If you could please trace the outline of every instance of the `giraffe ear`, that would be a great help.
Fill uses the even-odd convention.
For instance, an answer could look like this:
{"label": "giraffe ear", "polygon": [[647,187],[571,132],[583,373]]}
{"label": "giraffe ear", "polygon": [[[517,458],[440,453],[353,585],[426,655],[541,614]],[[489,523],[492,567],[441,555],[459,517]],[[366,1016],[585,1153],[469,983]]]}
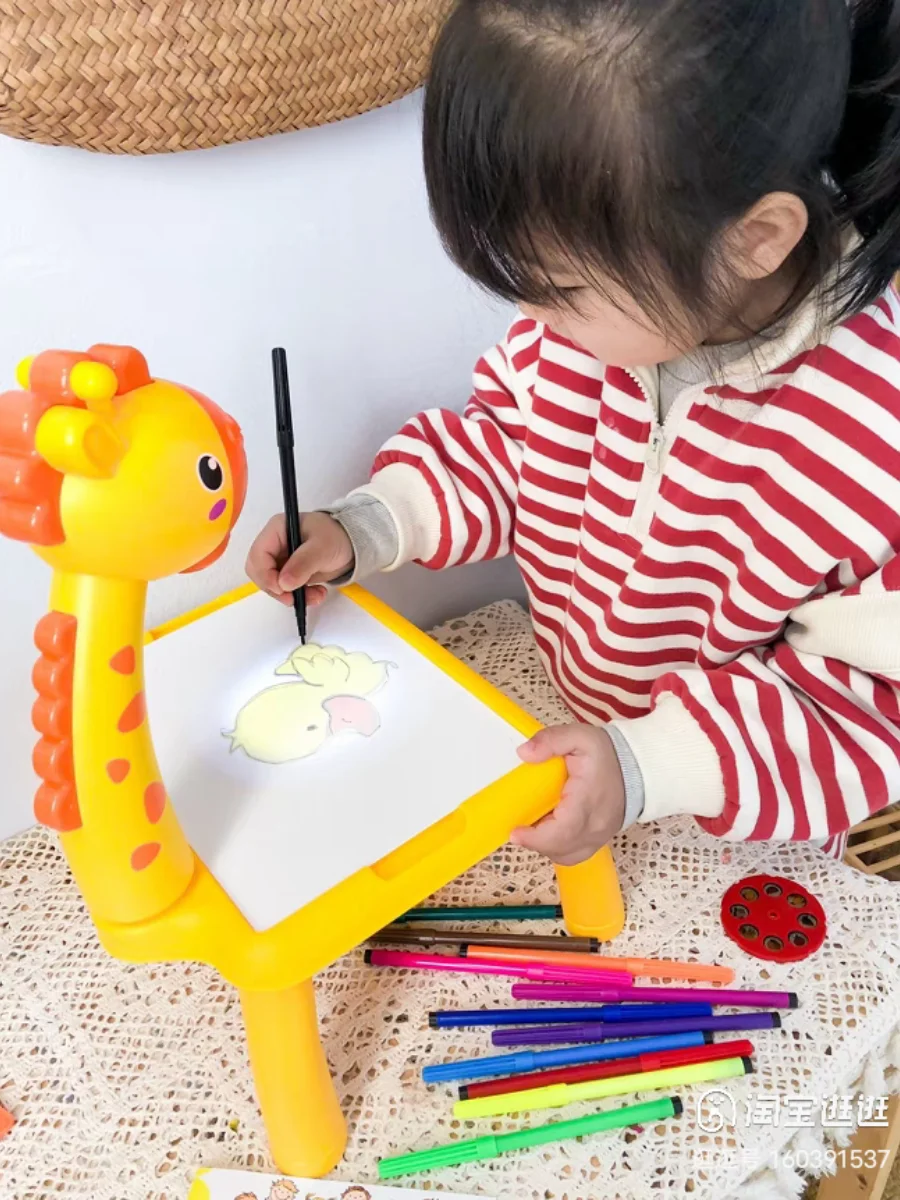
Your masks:
{"label": "giraffe ear", "polygon": [[54,469],[64,474],[78,475],[87,478],[109,478],[114,475],[124,453],[124,447],[109,424],[94,412],[66,405],[56,405],[47,410],[39,422],[35,436],[35,447],[39,455]]}

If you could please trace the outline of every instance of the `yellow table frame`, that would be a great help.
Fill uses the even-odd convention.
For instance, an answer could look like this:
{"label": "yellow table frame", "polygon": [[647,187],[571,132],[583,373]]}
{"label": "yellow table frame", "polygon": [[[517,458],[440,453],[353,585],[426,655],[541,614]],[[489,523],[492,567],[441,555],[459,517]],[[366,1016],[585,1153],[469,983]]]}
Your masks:
{"label": "yellow table frame", "polygon": [[[287,1174],[317,1178],[333,1169],[343,1155],[348,1135],[320,1039],[311,978],[319,971],[505,843],[514,827],[535,822],[556,804],[566,775],[563,762],[556,760],[539,766],[523,765],[461,804],[459,808],[377,862],[351,876],[267,931],[255,931],[198,858],[189,888],[172,907],[151,919],[126,924],[96,921],[101,942],[112,955],[131,962],[198,961],[210,964],[239,989],[257,1094],[277,1167]],[[606,940],[616,937],[624,925],[623,901],[611,854],[607,848],[583,865],[556,870],[568,930]],[[437,643],[365,590],[353,585],[344,593],[528,738],[540,729],[540,724]],[[148,634],[151,642],[253,592],[247,586]]]}

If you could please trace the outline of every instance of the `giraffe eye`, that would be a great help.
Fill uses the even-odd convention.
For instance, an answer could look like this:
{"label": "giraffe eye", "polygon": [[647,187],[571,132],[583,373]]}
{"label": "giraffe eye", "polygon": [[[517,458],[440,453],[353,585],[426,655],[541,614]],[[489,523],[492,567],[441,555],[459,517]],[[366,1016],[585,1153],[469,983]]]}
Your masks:
{"label": "giraffe eye", "polygon": [[215,457],[210,455],[200,456],[197,466],[197,471],[201,482],[206,489],[212,492],[216,492],[222,487],[224,480],[224,473],[221,465]]}

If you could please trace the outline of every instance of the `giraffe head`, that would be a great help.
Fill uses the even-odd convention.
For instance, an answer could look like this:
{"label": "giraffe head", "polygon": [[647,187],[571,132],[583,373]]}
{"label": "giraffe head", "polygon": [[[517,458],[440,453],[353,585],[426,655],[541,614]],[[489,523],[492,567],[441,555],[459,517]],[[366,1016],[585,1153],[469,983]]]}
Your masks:
{"label": "giraffe head", "polygon": [[0,395],[0,534],[29,542],[52,567],[66,572],[148,581],[206,566],[223,553],[246,493],[246,461],[239,426],[212,402],[188,388],[151,378],[144,357],[133,348],[98,345],[83,353],[50,350],[20,364],[17,379],[24,390]]}

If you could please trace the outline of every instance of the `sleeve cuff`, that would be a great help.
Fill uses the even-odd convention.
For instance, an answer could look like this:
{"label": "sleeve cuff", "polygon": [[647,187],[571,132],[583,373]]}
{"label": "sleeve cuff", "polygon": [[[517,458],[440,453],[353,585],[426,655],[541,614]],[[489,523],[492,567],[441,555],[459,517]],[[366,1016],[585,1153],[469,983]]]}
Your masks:
{"label": "sleeve cuff", "polygon": [[639,819],[643,823],[658,821],[671,815],[684,814],[707,818],[719,817],[725,806],[724,782],[718,755],[712,743],[676,697],[664,694],[653,711],[644,717],[610,723],[610,733],[614,728],[629,745],[643,781],[644,807]]}
{"label": "sleeve cuff", "polygon": [[382,569],[390,571],[412,561],[428,562],[436,556],[440,545],[441,527],[440,509],[428,482],[415,467],[404,463],[391,463],[376,473],[369,484],[354,490],[348,498],[369,496],[380,502],[390,514],[398,538],[396,556]]}
{"label": "sleeve cuff", "polygon": [[622,829],[626,829],[640,818],[644,807],[645,799],[643,778],[640,767],[630,745],[618,727],[609,724],[606,729],[615,750],[623,779],[625,794],[625,812]]}
{"label": "sleeve cuff", "polygon": [[398,534],[390,513],[385,506],[372,496],[352,494],[333,505],[319,510],[331,516],[341,524],[350,539],[354,554],[354,562],[351,569],[332,583],[336,586],[343,586],[369,576],[383,570],[397,558]]}

